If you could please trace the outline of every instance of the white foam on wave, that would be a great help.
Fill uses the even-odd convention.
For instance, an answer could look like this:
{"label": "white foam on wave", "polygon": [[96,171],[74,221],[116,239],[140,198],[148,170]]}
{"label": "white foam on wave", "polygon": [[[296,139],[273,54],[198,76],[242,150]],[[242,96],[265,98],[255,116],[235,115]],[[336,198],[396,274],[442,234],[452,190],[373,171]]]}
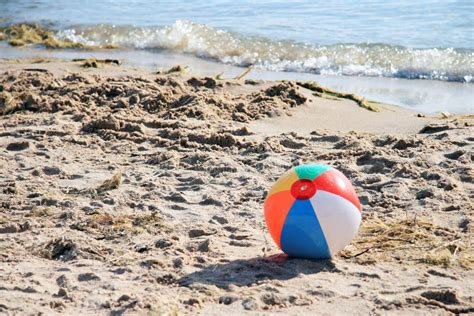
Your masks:
{"label": "white foam on wave", "polygon": [[429,79],[451,81],[472,82],[474,74],[474,50],[447,48],[414,49],[383,44],[343,44],[320,46],[289,41],[274,41],[259,37],[245,37],[241,35],[186,21],[178,20],[174,24],[163,27],[144,27],[101,25],[71,28],[59,32],[59,36],[90,45],[109,44],[140,49],[154,49],[169,50],[215,60],[227,64],[242,66],[253,65],[264,70],[279,71],[305,72],[321,74],[360,76],[378,76],[417,79]]}

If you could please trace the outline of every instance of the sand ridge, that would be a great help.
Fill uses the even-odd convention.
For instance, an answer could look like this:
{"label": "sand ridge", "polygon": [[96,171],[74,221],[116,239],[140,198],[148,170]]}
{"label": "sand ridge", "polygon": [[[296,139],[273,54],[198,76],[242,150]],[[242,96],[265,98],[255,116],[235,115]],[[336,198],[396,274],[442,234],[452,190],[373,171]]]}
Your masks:
{"label": "sand ridge", "polygon": [[[117,74],[95,69],[81,70],[68,65],[72,72],[50,71],[29,71],[13,68],[0,74],[2,116],[0,120],[1,209],[0,216],[0,311],[11,314],[31,312],[56,313],[143,314],[239,314],[243,313],[338,314],[442,314],[474,311],[472,259],[473,181],[473,128],[471,120],[425,120],[418,132],[400,133],[349,132],[316,128],[310,132],[284,127],[284,133],[267,133],[253,130],[253,123],[295,115],[301,108],[321,105],[327,102],[291,82],[272,82],[219,80],[180,74],[156,75],[138,71]],[[278,177],[290,167],[307,162],[325,163],[335,166],[352,181],[363,205],[363,226],[358,238],[337,257],[329,261],[313,261],[287,258],[276,249],[265,229],[262,206],[267,191]],[[368,112],[349,102],[339,106],[353,106],[361,117]],[[414,115],[393,110],[392,121],[399,115]]]}

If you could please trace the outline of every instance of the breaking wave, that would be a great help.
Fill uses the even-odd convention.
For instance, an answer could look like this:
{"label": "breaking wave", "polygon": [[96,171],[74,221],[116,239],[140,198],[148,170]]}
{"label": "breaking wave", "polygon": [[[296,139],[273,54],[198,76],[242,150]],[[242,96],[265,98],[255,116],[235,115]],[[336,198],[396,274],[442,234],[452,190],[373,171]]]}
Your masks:
{"label": "breaking wave", "polygon": [[89,45],[104,45],[108,44],[137,49],[150,49],[167,50],[194,55],[198,57],[215,60],[222,63],[245,67],[252,65],[265,70],[303,72],[322,74],[358,76],[377,76],[416,79],[423,79],[466,82],[473,82],[474,70],[474,50],[455,48],[410,48],[385,44],[350,44],[320,45],[308,44],[291,41],[276,41],[261,37],[246,36],[187,21],[178,20],[172,25],[161,27],[116,26],[110,25],[80,26],[69,28],[58,32],[58,37]]}

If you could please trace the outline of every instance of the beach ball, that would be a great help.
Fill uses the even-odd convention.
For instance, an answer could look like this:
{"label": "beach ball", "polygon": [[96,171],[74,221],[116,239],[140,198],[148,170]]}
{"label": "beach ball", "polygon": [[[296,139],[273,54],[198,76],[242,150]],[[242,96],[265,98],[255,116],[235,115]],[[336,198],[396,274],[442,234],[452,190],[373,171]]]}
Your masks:
{"label": "beach ball", "polygon": [[296,166],[279,178],[269,192],[264,204],[264,212],[266,224],[273,239],[279,248],[291,257],[323,259],[333,256],[349,244],[356,235],[361,222],[361,206],[359,200],[351,183],[341,172],[330,166],[314,164]]}

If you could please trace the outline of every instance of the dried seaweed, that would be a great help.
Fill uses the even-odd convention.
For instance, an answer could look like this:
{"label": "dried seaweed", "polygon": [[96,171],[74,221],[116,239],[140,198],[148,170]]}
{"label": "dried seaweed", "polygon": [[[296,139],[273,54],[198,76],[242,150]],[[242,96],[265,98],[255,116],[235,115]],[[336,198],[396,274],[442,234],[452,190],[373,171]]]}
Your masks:
{"label": "dried seaweed", "polygon": [[121,183],[122,175],[120,171],[115,174],[114,174],[112,178],[106,180],[96,189],[97,193],[102,193],[110,190],[117,189],[118,189]]}
{"label": "dried seaweed", "polygon": [[298,85],[314,92],[316,96],[328,98],[337,98],[348,99],[354,101],[361,107],[374,112],[380,112],[381,108],[377,103],[367,100],[363,97],[348,93],[340,92],[324,87],[314,82],[297,82]]}
{"label": "dried seaweed", "polygon": [[0,114],[3,115],[9,114],[15,112],[17,105],[17,104],[11,94],[5,91],[0,93]]}
{"label": "dried seaweed", "polygon": [[184,73],[186,72],[188,68],[187,66],[176,65],[166,70],[160,70],[156,72],[156,74],[161,75],[167,75],[175,73]]}
{"label": "dried seaweed", "polygon": [[248,67],[243,73],[242,73],[234,78],[234,80],[241,80],[245,77],[253,70],[253,66]]}
{"label": "dried seaweed", "polygon": [[121,65],[121,61],[117,59],[102,59],[91,58],[87,59],[74,59],[71,61],[76,62],[82,62],[81,67],[86,68],[98,68],[102,65],[109,64]]}
{"label": "dried seaweed", "polygon": [[426,221],[410,221],[406,220],[389,222],[384,222],[378,220],[364,223],[361,228],[358,236],[352,245],[353,249],[343,251],[342,257],[348,259],[356,258],[360,263],[373,263],[379,261],[412,261],[441,266],[460,266],[466,268],[471,268],[474,262],[469,241],[466,237],[459,233],[447,228],[438,226]]}
{"label": "dried seaweed", "polygon": [[117,48],[111,45],[96,46],[92,46],[72,41],[68,39],[60,39],[56,37],[54,32],[35,24],[20,23],[20,24],[11,25],[6,27],[0,28],[0,40],[6,40],[11,46],[24,46],[30,44],[38,44],[46,46],[48,48],[56,49],[71,48],[92,49]]}

